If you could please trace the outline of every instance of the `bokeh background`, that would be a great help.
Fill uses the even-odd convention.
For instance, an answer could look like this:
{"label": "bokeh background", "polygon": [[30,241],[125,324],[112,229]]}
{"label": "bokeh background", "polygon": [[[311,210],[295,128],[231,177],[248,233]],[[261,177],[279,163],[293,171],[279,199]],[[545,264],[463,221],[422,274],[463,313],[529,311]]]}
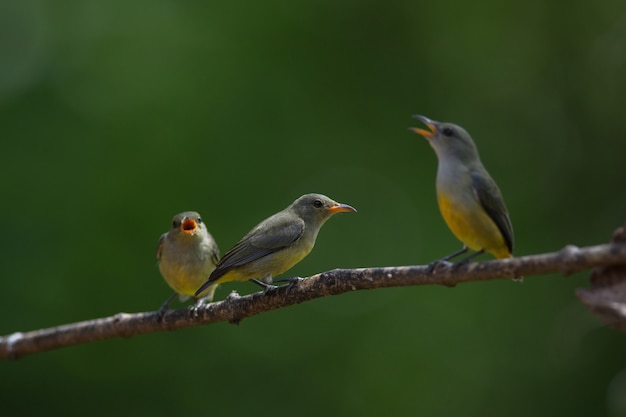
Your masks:
{"label": "bokeh background", "polygon": [[[514,224],[518,256],[557,250],[568,244],[587,245],[606,242],[626,215],[626,4],[621,0],[573,1],[477,2],[400,0],[374,1],[73,1],[1,0],[0,5],[0,117],[1,227],[0,335],[127,312],[154,311],[171,292],[158,273],[155,255],[157,241],[177,211],[198,210],[224,253],[255,224],[307,192],[320,192],[360,209],[357,215],[340,214],[326,224],[311,255],[289,272],[302,277],[333,268],[425,264],[461,247],[438,214],[434,189],[436,157],[424,139],[408,131],[414,112],[463,125],[476,138],[483,160],[503,191]],[[528,276],[523,284],[501,281],[462,285],[455,288],[419,287],[358,292],[315,301],[244,320],[239,326],[224,324],[83,345],[0,363],[0,404],[2,415],[129,416],[214,415],[389,416],[626,416],[626,335],[603,327],[575,298],[574,289],[587,286],[588,272],[568,276]],[[243,294],[258,290],[249,283],[221,286],[217,299],[234,289]]]}

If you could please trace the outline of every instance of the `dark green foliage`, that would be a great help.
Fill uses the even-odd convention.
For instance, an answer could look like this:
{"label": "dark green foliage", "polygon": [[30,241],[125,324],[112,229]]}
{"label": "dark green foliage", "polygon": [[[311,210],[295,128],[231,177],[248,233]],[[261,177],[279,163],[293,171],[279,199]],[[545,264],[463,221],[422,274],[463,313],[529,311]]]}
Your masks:
{"label": "dark green foliage", "polygon": [[[626,3],[614,0],[584,1],[470,2],[371,1],[251,2],[149,1],[137,2],[0,1],[0,227],[2,231],[0,335],[124,312],[156,310],[170,292],[156,268],[155,245],[176,212],[198,210],[221,248],[228,249],[254,225],[305,193],[319,192],[359,208],[357,214],[336,219],[321,232],[314,251],[288,274],[303,276],[338,267],[426,264],[460,247],[437,212],[434,183],[437,159],[425,140],[406,130],[416,112],[464,126],[473,136],[484,163],[504,194],[516,234],[515,255],[557,250],[567,244],[584,245],[607,241],[626,215],[625,123],[626,95]],[[238,326],[224,324],[79,346],[0,364],[2,415],[124,416],[221,415],[382,416],[626,416],[626,340],[623,334],[605,328],[575,299],[574,288],[587,286],[588,273],[569,277],[528,277],[523,284],[502,281],[443,288],[410,288],[361,292],[317,301],[245,320]],[[219,287],[215,298],[224,298],[232,288],[244,293],[259,290],[246,282]]]}

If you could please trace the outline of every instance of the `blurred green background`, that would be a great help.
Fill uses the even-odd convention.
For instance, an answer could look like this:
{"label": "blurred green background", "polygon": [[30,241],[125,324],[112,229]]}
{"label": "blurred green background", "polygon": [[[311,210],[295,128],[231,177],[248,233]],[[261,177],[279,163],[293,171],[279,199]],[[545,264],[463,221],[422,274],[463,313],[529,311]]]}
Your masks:
{"label": "blurred green background", "polygon": [[[483,161],[502,189],[515,227],[517,256],[557,250],[568,244],[587,245],[605,242],[626,217],[626,122],[626,4],[623,0],[484,2],[386,0],[376,1],[66,1],[4,0],[0,2],[0,140],[2,259],[0,335],[127,312],[154,311],[171,292],[156,269],[155,248],[175,212],[199,210],[224,253],[257,222],[285,207],[303,193],[319,192],[359,208],[358,215],[336,215],[323,229],[312,254],[289,272],[302,277],[333,268],[425,264],[461,247],[438,215],[434,187],[436,157],[424,139],[408,131],[414,112],[463,125],[476,139]],[[239,326],[224,324],[83,345],[0,363],[2,415],[127,416],[215,415],[388,416],[626,416],[626,335],[604,327],[575,298],[574,289],[587,286],[588,272],[568,276],[527,277],[522,285],[507,281],[461,285],[456,288],[418,287],[358,292],[315,301],[244,320]],[[243,294],[258,290],[250,283],[220,286],[217,299],[234,289]]]}

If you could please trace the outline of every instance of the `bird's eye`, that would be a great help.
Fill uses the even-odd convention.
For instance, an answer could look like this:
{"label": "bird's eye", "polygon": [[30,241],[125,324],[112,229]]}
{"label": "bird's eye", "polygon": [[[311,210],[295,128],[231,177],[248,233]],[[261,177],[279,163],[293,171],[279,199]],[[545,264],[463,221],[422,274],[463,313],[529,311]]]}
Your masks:
{"label": "bird's eye", "polygon": [[323,207],[323,202],[321,200],[317,199],[315,201],[314,199],[313,205],[315,208],[319,208]]}
{"label": "bird's eye", "polygon": [[444,135],[449,137],[454,135],[454,130],[452,128],[448,127],[447,127],[443,129],[442,132]]}
{"label": "bird's eye", "polygon": [[172,223],[172,227],[175,228],[181,227],[180,226],[180,222],[178,220],[174,220]]}
{"label": "bird's eye", "polygon": [[202,223],[202,218],[200,217],[197,218],[197,223],[200,224]]}

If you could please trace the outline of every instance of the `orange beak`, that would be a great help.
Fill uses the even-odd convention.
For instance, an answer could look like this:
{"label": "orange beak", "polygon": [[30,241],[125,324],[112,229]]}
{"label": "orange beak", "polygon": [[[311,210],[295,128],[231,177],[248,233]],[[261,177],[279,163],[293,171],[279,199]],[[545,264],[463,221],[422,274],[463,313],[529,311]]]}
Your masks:
{"label": "orange beak", "polygon": [[437,132],[437,128],[436,123],[432,120],[424,116],[420,115],[414,115],[413,117],[421,121],[426,124],[430,131],[424,129],[418,128],[408,128],[412,131],[423,136],[427,139],[429,139]]}
{"label": "orange beak", "polygon": [[197,225],[196,221],[190,218],[185,218],[181,224],[181,228],[182,232],[188,235],[194,235],[197,230]]}
{"label": "orange beak", "polygon": [[347,212],[357,212],[357,210],[353,207],[349,205],[345,204],[337,203],[337,204],[328,208],[327,210],[332,213]]}

